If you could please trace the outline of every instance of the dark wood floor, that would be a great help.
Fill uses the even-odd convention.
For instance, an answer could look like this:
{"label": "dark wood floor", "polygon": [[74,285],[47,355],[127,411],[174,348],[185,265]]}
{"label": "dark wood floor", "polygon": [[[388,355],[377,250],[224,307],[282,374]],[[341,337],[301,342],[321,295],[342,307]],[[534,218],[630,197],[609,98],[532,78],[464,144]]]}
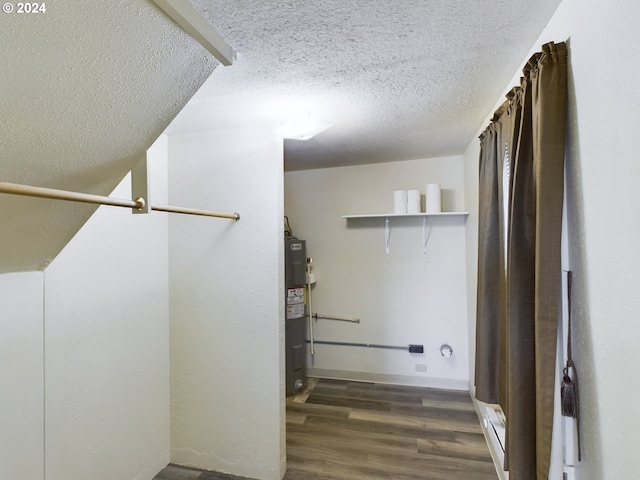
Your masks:
{"label": "dark wood floor", "polygon": [[[283,480],[391,480],[434,479],[443,480],[494,480],[498,478],[472,403],[467,392],[321,379],[308,393],[287,399],[287,471]],[[189,471],[173,467],[174,473],[166,469],[156,478],[164,480],[208,480],[238,478],[226,476],[215,476],[211,472]]]}
{"label": "dark wood floor", "polygon": [[468,393],[423,388],[327,380],[321,379],[304,403],[291,398],[287,404],[287,472],[284,480],[316,480],[382,479],[407,480],[411,479],[494,480],[498,478],[472,403]]}

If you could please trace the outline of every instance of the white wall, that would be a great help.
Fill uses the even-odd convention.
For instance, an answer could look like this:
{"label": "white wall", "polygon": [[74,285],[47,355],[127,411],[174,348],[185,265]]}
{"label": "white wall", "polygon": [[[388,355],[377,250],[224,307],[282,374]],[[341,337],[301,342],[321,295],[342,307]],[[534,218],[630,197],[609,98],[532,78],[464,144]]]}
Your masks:
{"label": "white wall", "polygon": [[[420,189],[423,197],[426,183],[440,183],[443,189],[443,210],[458,211],[463,209],[463,166],[461,157],[450,157],[292,172],[285,173],[285,212],[295,235],[307,241],[307,254],[312,258],[317,280],[312,292],[313,310],[320,313],[361,318],[359,324],[325,320],[314,321],[315,339],[320,340],[393,345],[423,344],[425,354],[410,354],[406,351],[325,345],[316,345],[316,356],[308,358],[309,374],[316,375],[466,389],[468,385],[467,324],[465,272],[465,217],[429,218],[427,254],[423,253],[422,218],[396,218],[391,221],[390,254],[385,253],[384,218],[347,220],[340,217],[346,214],[386,213],[393,211],[393,191],[399,189]],[[454,348],[454,356],[448,360],[441,357],[439,346],[447,342]],[[416,365],[426,367],[426,372],[417,371]]]}
{"label": "white wall", "polygon": [[[542,44],[551,41],[567,41],[569,48],[569,106],[567,166],[567,195],[569,255],[568,266],[574,273],[574,358],[579,372],[583,454],[582,462],[576,464],[576,479],[640,478],[640,467],[635,456],[635,446],[640,435],[640,413],[634,405],[640,393],[640,377],[634,374],[640,366],[640,357],[636,343],[640,335],[640,291],[637,273],[640,269],[640,228],[637,221],[640,192],[637,185],[640,174],[636,139],[640,126],[640,95],[635,85],[640,69],[638,60],[640,44],[635,33],[640,12],[640,4],[631,0],[614,0],[607,2],[565,0],[531,50],[539,51]],[[465,155],[465,176],[477,175],[477,148],[474,140]],[[467,195],[469,210],[478,209]],[[515,84],[521,72],[516,72],[513,82],[505,90]],[[473,188],[473,180],[468,180],[467,193]]]}
{"label": "white wall", "polygon": [[[168,224],[166,214],[134,215],[127,209],[101,207],[45,271],[45,414],[46,480],[89,478],[93,480],[116,478],[148,480],[169,462],[169,421]],[[149,154],[154,201],[161,203],[166,199],[166,139],[162,137]],[[128,175],[110,196],[130,199],[130,180]]]}
{"label": "white wall", "polygon": [[[0,478],[15,480],[61,480],[84,478],[95,480],[115,478],[149,480],[169,462],[168,303],[168,249],[167,220],[161,215],[132,215],[128,209],[101,207],[45,271],[0,276],[0,378],[3,393],[0,397],[1,433]],[[166,197],[166,159],[162,159],[162,141],[152,147],[154,189],[159,198]],[[127,177],[113,193],[113,197],[130,198],[130,189]]]}
{"label": "white wall", "polygon": [[0,478],[16,480],[37,480],[43,478],[44,468],[43,409],[44,396],[43,337],[43,272],[29,272],[0,275]]}
{"label": "white wall", "polygon": [[240,221],[199,217],[173,216],[170,222],[171,322],[171,461],[176,463],[266,480],[279,480],[285,472],[285,449],[283,267],[283,144],[271,131],[246,129],[171,136],[170,141],[170,199],[173,204],[241,214]]}
{"label": "white wall", "polygon": [[480,145],[477,137],[469,146],[463,155],[464,175],[464,196],[465,204],[464,209],[469,212],[467,223],[466,240],[467,276],[466,280],[468,301],[467,306],[468,324],[470,385],[472,390],[474,386],[475,366],[475,353],[477,282],[478,240],[478,223],[479,163]]}

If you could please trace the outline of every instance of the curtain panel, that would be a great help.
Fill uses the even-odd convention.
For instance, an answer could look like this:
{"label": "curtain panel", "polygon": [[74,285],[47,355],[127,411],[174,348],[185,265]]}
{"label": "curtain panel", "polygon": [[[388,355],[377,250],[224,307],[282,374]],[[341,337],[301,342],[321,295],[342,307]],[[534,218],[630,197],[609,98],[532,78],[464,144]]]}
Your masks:
{"label": "curtain panel", "polygon": [[548,43],[524,67],[520,86],[511,91],[480,138],[481,146],[479,173],[479,223],[478,288],[475,383],[477,400],[501,404],[507,419],[505,469],[509,471],[511,480],[547,480],[551,455],[558,322],[561,314],[561,265],[560,258],[567,100],[567,45]]}

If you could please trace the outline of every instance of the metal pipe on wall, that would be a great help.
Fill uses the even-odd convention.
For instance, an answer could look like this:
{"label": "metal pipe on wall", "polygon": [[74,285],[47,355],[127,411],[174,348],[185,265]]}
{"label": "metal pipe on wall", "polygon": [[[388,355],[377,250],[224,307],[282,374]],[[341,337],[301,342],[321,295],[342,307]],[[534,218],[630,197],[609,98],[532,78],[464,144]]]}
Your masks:
{"label": "metal pipe on wall", "polygon": [[344,321],[356,323],[360,323],[360,318],[341,316],[329,315],[317,313],[313,315],[316,320],[321,319],[327,319],[331,320]]}
{"label": "metal pipe on wall", "polygon": [[386,349],[409,350],[410,346],[400,346],[386,345],[365,343],[345,342],[331,341],[327,341],[315,340],[315,344],[333,345],[344,346],[360,347],[377,348]]}
{"label": "metal pipe on wall", "polygon": [[311,272],[311,268],[312,258],[307,256],[306,261],[306,285],[308,298],[309,312],[309,322],[310,344],[310,353],[312,356],[315,355],[314,337],[312,317],[312,293]]}

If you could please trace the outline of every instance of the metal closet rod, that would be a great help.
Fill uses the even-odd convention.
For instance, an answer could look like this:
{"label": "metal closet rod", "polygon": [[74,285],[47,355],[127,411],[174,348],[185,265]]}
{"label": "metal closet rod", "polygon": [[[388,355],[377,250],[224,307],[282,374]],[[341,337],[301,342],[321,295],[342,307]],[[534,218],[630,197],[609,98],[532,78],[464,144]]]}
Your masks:
{"label": "metal closet rod", "polygon": [[194,215],[213,217],[222,218],[232,219],[236,221],[240,219],[240,214],[236,212],[231,214],[232,213],[226,213],[182,207],[162,205],[151,205],[151,209],[155,211],[160,211],[164,212]]}
{"label": "metal closet rod", "polygon": [[[2,182],[0,182],[0,193],[10,194],[50,199],[71,201],[101,205],[117,206],[121,207],[134,208],[139,210],[145,207],[145,198],[139,197],[134,200],[118,199],[110,197],[48,188]],[[237,221],[240,217],[239,213],[235,213],[231,214],[183,207],[158,205],[150,205],[151,210],[173,213],[196,215],[223,218],[233,219]]]}

